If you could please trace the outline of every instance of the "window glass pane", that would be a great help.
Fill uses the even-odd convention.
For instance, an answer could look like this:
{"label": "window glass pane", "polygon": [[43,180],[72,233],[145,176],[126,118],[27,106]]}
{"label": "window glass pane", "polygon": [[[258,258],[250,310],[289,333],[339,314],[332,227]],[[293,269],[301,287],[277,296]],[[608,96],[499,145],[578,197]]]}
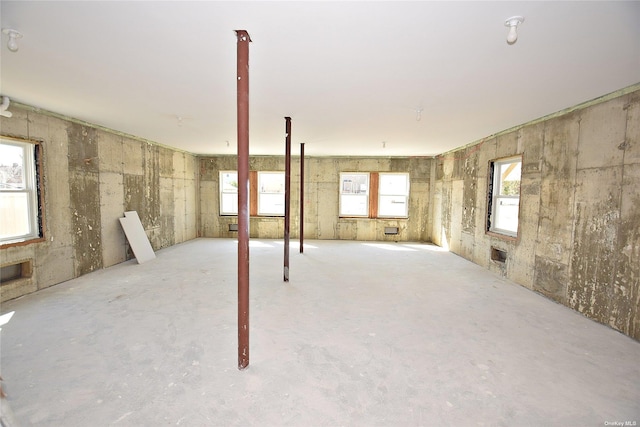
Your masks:
{"label": "window glass pane", "polygon": [[237,215],[238,211],[238,188],[237,171],[221,171],[219,180],[220,190],[220,215]]}
{"label": "window glass pane", "polygon": [[489,230],[499,233],[513,236],[517,236],[518,227],[519,205],[519,198],[521,178],[521,157],[506,159],[492,163],[493,185],[493,191],[491,201],[491,208],[489,214]]}
{"label": "window glass pane", "polygon": [[502,230],[509,231],[513,233],[517,233],[518,227],[519,198],[499,198],[496,200],[497,204],[495,210],[494,227]]}
{"label": "window glass pane", "polygon": [[341,215],[348,216],[368,216],[368,197],[365,195],[354,195],[351,194],[347,195],[342,195],[341,198],[340,210]]}
{"label": "window glass pane", "polygon": [[369,214],[369,173],[340,173],[340,216],[356,216],[367,217]]}
{"label": "window glass pane", "polygon": [[284,208],[285,176],[285,172],[258,172],[258,215],[284,215]]}
{"label": "window glass pane", "polygon": [[221,214],[234,215],[238,213],[238,198],[237,194],[229,193],[222,193],[221,202]]}
{"label": "window glass pane", "polygon": [[237,193],[238,189],[237,172],[221,172],[221,179],[220,179],[222,191],[226,193]]}
{"label": "window glass pane", "polygon": [[27,236],[31,233],[30,226],[29,203],[29,194],[25,192],[2,192],[0,195],[0,219],[0,239],[16,238],[23,236]]}
{"label": "window glass pane", "polygon": [[399,173],[379,173],[379,189],[378,212],[378,217],[408,217],[409,174]]}
{"label": "window glass pane", "polygon": [[369,177],[368,174],[341,174],[341,194],[368,194],[368,181]]}
{"label": "window glass pane", "polygon": [[407,216],[407,198],[404,196],[388,196],[380,195],[379,201],[378,212],[379,216],[384,216],[403,217]]}
{"label": "window glass pane", "polygon": [[278,173],[259,173],[259,193],[284,193],[285,181],[285,177],[284,173],[276,172]]}
{"label": "window glass pane", "polygon": [[407,195],[408,191],[408,175],[402,174],[387,174],[379,173],[379,193],[382,195]]}
{"label": "window glass pane", "polygon": [[39,201],[38,196],[35,156],[36,144],[2,139],[0,146],[0,242],[19,242],[38,237],[40,233],[40,221],[38,205]]}
{"label": "window glass pane", "polygon": [[26,180],[24,175],[25,171],[24,162],[24,147],[20,146],[4,144],[0,144],[0,189],[16,189],[20,190],[26,188]]}
{"label": "window glass pane", "polygon": [[520,190],[521,170],[521,161],[516,161],[518,162],[501,163],[499,167],[500,189],[500,195],[506,195],[510,196],[519,195]]}
{"label": "window glass pane", "polygon": [[263,193],[259,195],[258,207],[259,205],[259,215],[284,215],[284,194],[277,194]]}

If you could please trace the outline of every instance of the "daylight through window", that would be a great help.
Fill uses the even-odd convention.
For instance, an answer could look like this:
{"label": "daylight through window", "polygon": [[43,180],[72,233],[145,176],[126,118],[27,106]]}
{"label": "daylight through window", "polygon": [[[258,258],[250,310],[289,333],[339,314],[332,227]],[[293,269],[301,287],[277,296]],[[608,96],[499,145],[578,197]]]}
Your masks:
{"label": "daylight through window", "polygon": [[409,182],[409,174],[405,173],[379,173],[379,192],[378,217],[406,218],[408,214]]}
{"label": "daylight through window", "polygon": [[220,171],[220,215],[238,215],[238,186],[237,171]]}
{"label": "daylight through window", "polygon": [[492,188],[488,211],[488,219],[487,223],[489,231],[516,237],[518,230],[519,203],[520,199],[521,169],[522,161],[520,157],[515,157],[492,162],[490,168]]}
{"label": "daylight through window", "polygon": [[285,172],[258,172],[258,215],[268,215],[277,216],[284,215],[285,205]]}
{"label": "daylight through window", "polygon": [[30,143],[1,138],[0,144],[0,244],[20,242],[40,237],[40,214],[38,192],[38,182],[36,162],[36,155],[37,145]]}
{"label": "daylight through window", "polygon": [[340,216],[355,217],[367,217],[369,214],[369,205],[368,201],[369,193],[369,173],[340,173],[340,209],[339,207]]}

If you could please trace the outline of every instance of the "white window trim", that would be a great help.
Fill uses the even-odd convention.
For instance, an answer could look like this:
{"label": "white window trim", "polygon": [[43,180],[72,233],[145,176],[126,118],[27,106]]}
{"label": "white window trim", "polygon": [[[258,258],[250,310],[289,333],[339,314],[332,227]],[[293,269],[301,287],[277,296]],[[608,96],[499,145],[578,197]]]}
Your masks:
{"label": "white window trim", "polygon": [[[281,175],[285,177],[285,171],[258,171],[257,175],[257,185],[258,189],[257,200],[257,212],[258,216],[277,216],[279,217],[284,216],[284,200],[285,196],[284,191],[284,187],[282,192],[266,192],[261,191],[261,182],[262,176],[271,174],[272,175]],[[261,196],[267,194],[281,194],[283,201],[283,208],[282,212],[271,212],[263,210],[261,200]]]}
{"label": "white window trim", "polygon": [[28,206],[27,205],[28,215],[28,232],[24,234],[9,236],[0,239],[1,245],[23,242],[39,238],[40,237],[40,219],[38,189],[37,185],[38,181],[35,156],[36,144],[9,139],[2,137],[0,141],[3,145],[10,145],[22,148],[24,157],[23,156],[24,166],[23,175],[25,179],[25,189],[12,190],[0,188],[0,193],[22,193],[27,194]]}
{"label": "white window trim", "polygon": [[[370,184],[370,173],[366,172],[341,172],[339,175],[339,217],[345,218],[349,218],[353,217],[358,218],[367,218],[369,215],[369,206]],[[366,180],[367,190],[365,194],[354,194],[344,193],[343,182],[343,175],[361,175],[366,176]],[[351,214],[343,213],[343,197],[362,197],[364,196],[366,200],[366,212],[362,214]]]}
{"label": "white window trim", "polygon": [[[516,238],[517,238],[519,229],[520,200],[520,196],[499,195],[501,182],[499,171],[501,165],[517,162],[520,162],[522,167],[522,156],[516,156],[512,157],[498,159],[491,162],[492,173],[493,175],[491,199],[490,224],[488,231],[494,233]],[[518,200],[518,224],[516,232],[500,228],[494,226],[497,212],[496,211],[498,204],[501,199],[505,199]]]}
{"label": "white window trim", "polygon": [[[378,175],[379,178],[378,183],[378,211],[377,218],[408,218],[409,203],[410,185],[410,178],[409,173],[387,172],[379,172]],[[406,177],[407,186],[406,187],[406,194],[383,194],[381,190],[381,184],[383,175],[402,175]],[[384,196],[401,197],[405,199],[405,211],[403,215],[387,215],[381,214],[381,197]]]}
{"label": "white window trim", "polygon": [[228,171],[219,171],[219,212],[220,216],[238,216],[237,205],[235,211],[225,211],[222,203],[224,194],[235,194],[237,198],[238,191],[232,192],[228,191],[224,191],[223,184],[223,175],[226,174],[232,173],[237,175],[237,171],[226,170]]}

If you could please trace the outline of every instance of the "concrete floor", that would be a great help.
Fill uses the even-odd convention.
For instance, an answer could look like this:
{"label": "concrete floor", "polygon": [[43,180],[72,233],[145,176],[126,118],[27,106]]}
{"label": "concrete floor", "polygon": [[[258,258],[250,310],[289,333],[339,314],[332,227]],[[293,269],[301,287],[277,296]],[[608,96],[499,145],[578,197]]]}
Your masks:
{"label": "concrete floor", "polygon": [[237,370],[237,316],[236,241],[225,239],[198,239],[157,252],[158,258],[140,266],[133,260],[4,304],[1,313],[15,313],[2,328],[2,373],[15,417],[22,426],[235,426],[433,426],[602,426],[625,421],[640,423],[640,343],[493,274],[457,256],[430,245],[309,240],[301,256],[296,242],[292,244],[290,283],[282,283],[282,241],[251,241],[251,364],[246,371]]}

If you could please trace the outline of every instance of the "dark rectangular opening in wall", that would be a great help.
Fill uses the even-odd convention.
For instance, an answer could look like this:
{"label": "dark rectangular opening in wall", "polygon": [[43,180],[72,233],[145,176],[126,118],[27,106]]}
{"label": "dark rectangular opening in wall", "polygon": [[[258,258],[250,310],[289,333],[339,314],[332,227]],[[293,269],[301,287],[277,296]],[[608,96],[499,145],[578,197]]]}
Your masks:
{"label": "dark rectangular opening in wall", "polygon": [[238,224],[229,224],[229,231],[236,231],[237,233],[238,229]]}
{"label": "dark rectangular opening in wall", "polygon": [[22,262],[11,264],[0,267],[0,284],[4,284],[14,280],[31,276],[31,260]]}
{"label": "dark rectangular opening in wall", "polygon": [[384,230],[384,234],[387,235],[396,235],[400,232],[399,231],[398,227],[385,227]]}
{"label": "dark rectangular opening in wall", "polygon": [[507,258],[507,252],[494,247],[491,247],[491,260],[501,263],[505,263]]}

